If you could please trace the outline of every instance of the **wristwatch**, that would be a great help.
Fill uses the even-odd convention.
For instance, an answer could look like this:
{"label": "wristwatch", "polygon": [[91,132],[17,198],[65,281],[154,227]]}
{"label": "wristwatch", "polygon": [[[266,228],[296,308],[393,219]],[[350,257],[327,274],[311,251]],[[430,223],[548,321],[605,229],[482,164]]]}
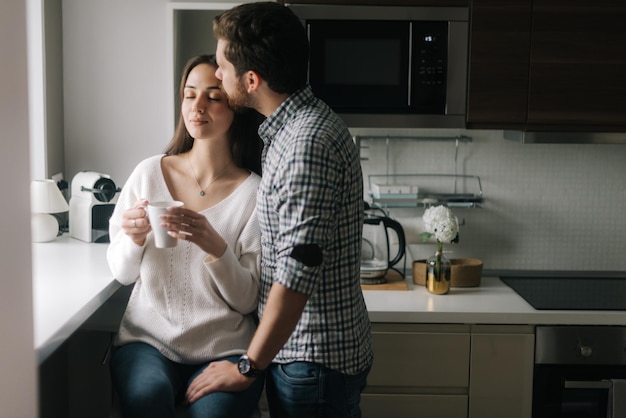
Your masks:
{"label": "wristwatch", "polygon": [[249,357],[244,353],[240,358],[238,362],[238,369],[240,373],[244,376],[249,377],[255,377],[259,376],[264,373],[262,370],[258,370],[253,368]]}

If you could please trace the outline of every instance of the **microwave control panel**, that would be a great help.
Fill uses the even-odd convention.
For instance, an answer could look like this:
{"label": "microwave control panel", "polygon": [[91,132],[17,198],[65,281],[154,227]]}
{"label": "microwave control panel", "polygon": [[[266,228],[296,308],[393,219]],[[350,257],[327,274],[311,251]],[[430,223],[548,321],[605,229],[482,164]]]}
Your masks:
{"label": "microwave control panel", "polygon": [[[446,94],[448,39],[448,22],[427,22],[421,21],[419,22],[411,22],[411,27],[414,57],[412,61],[414,80],[412,104],[418,108],[425,107],[432,109],[432,106],[445,107],[445,101],[440,98],[445,98]],[[440,101],[440,103],[433,103],[433,101]]]}

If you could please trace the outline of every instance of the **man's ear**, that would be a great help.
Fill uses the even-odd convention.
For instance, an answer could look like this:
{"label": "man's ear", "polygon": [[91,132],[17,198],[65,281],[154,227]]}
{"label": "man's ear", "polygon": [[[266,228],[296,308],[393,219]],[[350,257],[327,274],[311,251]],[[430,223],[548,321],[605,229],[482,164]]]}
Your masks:
{"label": "man's ear", "polygon": [[246,89],[248,93],[250,93],[257,90],[260,86],[262,80],[258,73],[254,71],[250,70],[244,74],[244,79],[246,82]]}

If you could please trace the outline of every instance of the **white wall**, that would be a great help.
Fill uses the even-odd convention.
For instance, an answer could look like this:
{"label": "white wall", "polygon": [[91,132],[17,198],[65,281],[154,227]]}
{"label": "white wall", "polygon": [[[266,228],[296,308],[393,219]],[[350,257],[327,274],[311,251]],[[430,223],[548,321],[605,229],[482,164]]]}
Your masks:
{"label": "white wall", "polygon": [[123,184],[135,165],[143,158],[161,152],[172,137],[169,95],[171,87],[166,34],[168,1],[164,0],[63,0],[63,35],[65,159],[66,177],[70,180],[78,171],[91,170],[109,174],[117,184]]}
{"label": "white wall", "polygon": [[69,181],[78,171],[89,170],[110,174],[115,182],[121,185],[139,160],[161,151],[171,136],[171,132],[167,132],[166,73],[165,29],[166,21],[166,0],[161,0],[63,0],[63,22],[65,149],[66,175]]}
{"label": "white wall", "polygon": [[32,418],[37,416],[37,388],[36,359],[34,351],[32,296],[29,192],[30,188],[29,155],[27,59],[26,0],[3,0],[0,4],[0,127],[0,142],[5,146],[0,156],[0,195],[4,196],[0,228],[2,232],[0,239],[0,265],[2,269],[0,276],[0,333],[2,340],[0,347],[0,416],[15,418]]}
{"label": "white wall", "polygon": [[[626,175],[626,145],[523,145],[504,140],[500,131],[468,131],[463,133],[472,137],[473,142],[460,146],[459,173],[481,176],[485,196],[485,208],[454,210],[467,223],[461,229],[461,243],[453,249],[453,257],[475,257],[483,259],[487,269],[570,270],[626,270],[623,239],[626,235],[624,179]],[[71,178],[77,171],[88,169],[110,174],[116,183],[122,184],[140,159],[161,151],[171,137],[168,68],[167,69],[166,0],[63,0],[66,174]],[[398,173],[453,173],[453,146],[449,143],[397,141],[392,153],[393,170]],[[373,158],[363,164],[365,173],[384,173],[384,142],[378,141],[368,151]],[[428,255],[433,248],[421,245],[414,248],[418,258]],[[420,216],[420,210],[401,213],[406,216]]]}

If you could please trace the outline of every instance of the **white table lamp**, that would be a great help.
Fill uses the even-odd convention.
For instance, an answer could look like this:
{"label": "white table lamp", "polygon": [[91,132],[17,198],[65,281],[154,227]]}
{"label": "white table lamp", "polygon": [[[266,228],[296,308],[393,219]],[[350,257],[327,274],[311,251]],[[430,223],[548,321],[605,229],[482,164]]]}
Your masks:
{"label": "white table lamp", "polygon": [[57,220],[51,213],[59,213],[68,211],[69,207],[63,195],[54,180],[47,179],[45,180],[35,180],[31,182],[31,233],[33,242],[46,242],[54,240],[57,237],[59,229],[59,224]]}

